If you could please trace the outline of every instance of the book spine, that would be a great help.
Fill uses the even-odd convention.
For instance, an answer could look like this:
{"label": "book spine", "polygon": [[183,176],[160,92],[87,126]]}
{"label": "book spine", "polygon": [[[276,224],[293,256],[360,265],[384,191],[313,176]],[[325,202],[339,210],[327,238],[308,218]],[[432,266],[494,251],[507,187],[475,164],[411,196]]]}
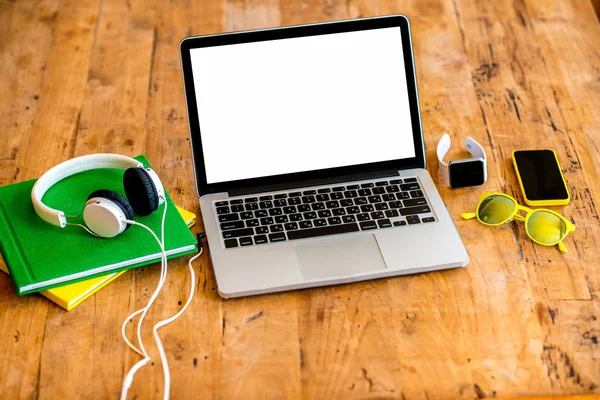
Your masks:
{"label": "book spine", "polygon": [[4,238],[0,244],[0,251],[12,278],[13,283],[20,295],[20,288],[24,285],[32,282],[29,267],[24,256],[22,249],[7,216],[7,211],[0,200],[0,237]]}

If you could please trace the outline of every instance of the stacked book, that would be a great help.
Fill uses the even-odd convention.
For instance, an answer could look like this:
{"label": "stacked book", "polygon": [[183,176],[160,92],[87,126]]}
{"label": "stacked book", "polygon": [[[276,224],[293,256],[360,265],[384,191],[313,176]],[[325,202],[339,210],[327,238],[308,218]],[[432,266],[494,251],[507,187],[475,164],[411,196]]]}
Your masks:
{"label": "stacked book", "polygon": [[[126,270],[158,262],[161,257],[161,252],[154,238],[142,228],[134,226],[114,238],[108,239],[94,237],[75,225],[61,228],[48,224],[36,215],[31,202],[31,190],[36,180],[0,187],[0,254],[0,269],[10,274],[18,294],[22,295],[39,292],[65,309],[70,310],[115,279]],[[123,171],[112,169],[98,169],[79,173],[64,180],[52,187],[44,197],[44,202],[51,207],[63,210],[68,215],[79,214],[89,194],[98,189],[107,189],[123,194],[122,179]],[[197,242],[189,228],[195,221],[195,215],[174,205],[170,197],[166,193],[167,211],[165,222],[165,248],[168,259],[196,252]],[[135,217],[136,221],[145,224],[159,236],[163,211],[161,206],[156,212],[144,217]],[[141,156],[136,158],[148,166],[147,160]]]}

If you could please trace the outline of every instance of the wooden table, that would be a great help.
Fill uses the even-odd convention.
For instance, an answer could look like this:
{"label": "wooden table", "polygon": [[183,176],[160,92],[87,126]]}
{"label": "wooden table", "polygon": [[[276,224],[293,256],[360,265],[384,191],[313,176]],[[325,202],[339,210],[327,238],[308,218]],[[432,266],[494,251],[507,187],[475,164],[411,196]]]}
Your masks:
{"label": "wooden table", "polygon": [[[98,152],[148,155],[177,205],[200,213],[194,187],[178,52],[178,40],[188,35],[397,13],[404,13],[411,19],[428,166],[472,257],[467,268],[339,286],[225,301],[218,298],[208,253],[196,263],[198,293],[184,317],[161,331],[171,367],[173,398],[315,398],[471,398],[558,394],[600,393],[600,227],[597,204],[600,197],[600,27],[590,1],[353,0],[200,0],[196,1],[100,0],[0,1],[0,185],[36,178],[50,167],[74,156]],[[118,398],[124,374],[139,358],[124,345],[119,332],[122,319],[147,301],[159,278],[158,266],[129,272],[69,313],[39,295],[18,297],[7,275],[0,275],[0,397],[58,399],[85,398]],[[550,148],[557,150],[573,199],[570,205],[556,208],[576,224],[577,230],[565,242],[569,252],[536,245],[526,236],[522,222],[493,228],[459,218],[461,212],[473,210],[481,192],[498,190],[522,199],[509,156],[513,149]],[[449,190],[439,177],[435,153],[436,141],[445,130],[462,139],[470,134],[483,143],[488,153],[489,180],[483,187]],[[148,316],[155,321],[175,313],[187,296],[189,278],[185,259],[171,262],[165,292]],[[157,398],[164,389],[161,367],[157,357],[139,372],[129,398]],[[456,145],[450,152],[454,159],[465,155]],[[151,324],[146,325],[145,337],[151,342]]]}

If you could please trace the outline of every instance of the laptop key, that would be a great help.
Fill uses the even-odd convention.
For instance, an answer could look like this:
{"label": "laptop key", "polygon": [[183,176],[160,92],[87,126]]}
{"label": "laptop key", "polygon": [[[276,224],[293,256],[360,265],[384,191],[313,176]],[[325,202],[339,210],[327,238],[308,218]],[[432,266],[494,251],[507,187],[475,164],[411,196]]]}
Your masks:
{"label": "laptop key", "polygon": [[301,221],[303,218],[301,214],[295,213],[297,214],[291,214],[289,217],[291,221]]}
{"label": "laptop key", "polygon": [[369,203],[380,203],[382,200],[381,196],[377,195],[372,195],[374,196],[369,196],[368,199]]}
{"label": "laptop key", "polygon": [[347,186],[347,190],[355,190],[359,189],[360,186],[356,184],[357,185],[351,185]]}
{"label": "laptop key", "polygon": [[378,183],[377,181],[375,185],[378,186],[384,186],[388,185],[388,182],[386,181],[379,181]]}
{"label": "laptop key", "polygon": [[243,219],[250,219],[254,217],[253,213],[246,211],[248,212],[244,212],[240,213],[240,217]]}
{"label": "laptop key", "polygon": [[335,208],[337,209],[333,209],[332,212],[334,216],[338,216],[345,215],[346,213],[346,211],[342,208]]}
{"label": "laptop key", "polygon": [[[352,199],[344,199],[339,202],[340,206],[345,207],[346,207],[354,205],[354,203]],[[355,199],[356,200],[359,198]]]}
{"label": "laptop key", "polygon": [[404,202],[403,202],[405,207],[417,206],[422,205],[426,205],[427,203],[426,199],[424,198],[417,198],[413,199],[404,200]]}
{"label": "laptop key", "polygon": [[290,197],[288,200],[288,205],[297,205],[301,203],[301,202],[300,198],[296,197]]}
{"label": "laptop key", "polygon": [[272,208],[268,210],[270,216],[273,216],[282,215],[282,213],[283,213],[281,208]]}
{"label": "laptop key", "polygon": [[381,202],[383,203],[379,203],[375,204],[375,209],[380,211],[383,210],[388,210],[389,208],[388,204]]}
{"label": "laptop key", "polygon": [[318,227],[325,226],[327,225],[327,223],[325,219],[316,219],[318,220],[314,220],[314,225]]}
{"label": "laptop key", "polygon": [[347,216],[343,216],[342,219],[343,223],[347,223],[356,222],[356,219],[354,215],[345,215]]}
{"label": "laptop key", "polygon": [[416,182],[412,183],[409,183],[401,184],[400,187],[402,191],[408,191],[420,189],[420,187],[418,183]]}
{"label": "laptop key", "polygon": [[342,186],[340,186],[332,188],[333,192],[341,192],[345,190],[346,189]]}
{"label": "laptop key", "polygon": [[[327,201],[326,204],[327,208],[336,208],[340,207],[340,202],[336,201]],[[352,203],[351,200],[350,203]]]}
{"label": "laptop key", "polygon": [[245,201],[246,203],[257,202],[258,202],[258,198],[256,197],[249,197],[251,198],[246,198]]}
{"label": "laptop key", "polygon": [[339,200],[344,198],[343,193],[339,192],[333,192],[335,193],[331,193],[330,198],[333,200]]}
{"label": "laptop key", "polygon": [[246,220],[246,227],[255,227],[260,225],[258,219],[249,219],[251,220]]}
{"label": "laptop key", "polygon": [[262,218],[260,219],[261,225],[270,225],[274,223],[274,219],[271,217],[265,217],[267,218]]}
{"label": "laptop key", "polygon": [[427,206],[417,206],[415,207],[403,208],[399,210],[400,214],[403,216],[413,215],[416,214],[427,213],[431,212],[431,209]]}
{"label": "laptop key", "polygon": [[351,206],[353,207],[348,207],[346,210],[348,214],[355,214],[360,213],[360,211],[359,207],[355,206]]}
{"label": "laptop key", "polygon": [[302,199],[302,203],[306,204],[309,203],[314,203],[316,201],[315,196],[309,195],[311,196],[303,196]]}
{"label": "laptop key", "polygon": [[324,236],[328,235],[344,233],[355,232],[359,231],[358,225],[355,223],[351,223],[347,224],[344,224],[327,226],[318,228],[308,229],[293,231],[288,232],[288,236],[289,240],[302,239],[306,238]]}
{"label": "laptop key", "polygon": [[281,223],[285,223],[289,221],[287,216],[286,215],[283,215],[275,217],[275,222],[279,224]]}
{"label": "laptop key", "polygon": [[229,240],[224,240],[225,248],[231,248],[238,247],[238,243],[237,239],[227,239]]}
{"label": "laptop key", "polygon": [[261,201],[259,204],[259,205],[261,209],[265,209],[272,208],[273,206],[273,202],[271,201]]}
{"label": "laptop key", "polygon": [[329,200],[329,195],[327,194],[319,194],[316,196],[316,200],[320,202],[324,202]]}
{"label": "laptop key", "polygon": [[284,194],[278,194],[274,195],[274,199],[282,199],[287,198],[287,194],[283,193]]}
{"label": "laptop key", "polygon": [[377,212],[373,212],[370,214],[372,219],[380,219],[385,218],[385,217],[384,213],[380,211],[375,211]]}
{"label": "laptop key", "polygon": [[368,183],[361,184],[361,187],[364,188],[369,188],[374,187],[374,183],[370,182]]}
{"label": "laptop key", "polygon": [[299,227],[302,229],[312,228],[313,226],[313,225],[312,221],[303,221],[299,222]]}
{"label": "laptop key", "polygon": [[255,244],[263,244],[267,242],[267,236],[265,235],[257,235],[259,236],[255,236],[254,239]]}
{"label": "laptop key", "polygon": [[271,225],[270,227],[270,231],[273,232],[279,232],[283,231],[283,225],[279,224],[275,224],[277,225]]}
{"label": "laptop key", "polygon": [[243,228],[245,229],[230,230],[222,232],[222,235],[224,239],[235,238],[239,237],[250,236],[254,234],[254,230],[251,228]]}
{"label": "laptop key", "polygon": [[321,188],[323,189],[318,189],[318,191],[316,192],[321,193],[330,193],[331,191],[331,189],[329,188]]}
{"label": "laptop key", "polygon": [[392,184],[399,184],[403,183],[402,179],[394,179],[396,180],[391,180],[389,181],[391,185]]}
{"label": "laptop key", "polygon": [[398,211],[394,210],[396,209],[393,209],[385,211],[385,215],[389,218],[391,218],[398,217],[399,215]]}
{"label": "laptop key", "polygon": [[310,206],[305,204],[304,204],[297,206],[297,210],[300,212],[305,212],[310,211]]}
{"label": "laptop key", "polygon": [[298,228],[298,224],[295,222],[290,222],[292,223],[288,223],[284,224],[284,226],[285,230],[289,231],[290,230],[297,230]]}
{"label": "laptop key", "polygon": [[318,216],[321,218],[325,218],[333,216],[330,210],[322,210],[318,212]]}
{"label": "laptop key", "polygon": [[427,218],[423,218],[421,221],[424,223],[430,222],[434,222],[435,220],[435,218],[433,217],[425,217]]}
{"label": "laptop key", "polygon": [[265,217],[269,216],[268,215],[268,212],[265,210],[258,210],[254,212],[254,216],[258,218]]}
{"label": "laptop key", "polygon": [[227,206],[229,204],[228,201],[220,201],[215,203],[215,206],[219,207],[220,206]]}
{"label": "laptop key", "polygon": [[220,226],[222,231],[234,229],[244,228],[245,226],[243,221],[233,221],[231,222],[227,222],[223,223],[222,222]]}
{"label": "laptop key", "polygon": [[272,242],[285,241],[286,239],[285,233],[281,233],[274,233],[269,235],[269,239],[271,243]]}
{"label": "laptop key", "polygon": [[283,212],[286,214],[291,214],[296,212],[296,207],[294,206],[285,206],[287,207],[283,207]]}
{"label": "laptop key", "polygon": [[305,195],[312,195],[316,194],[316,190],[306,190],[308,191],[305,191],[304,190],[303,195],[307,196]]}
{"label": "laptop key", "polygon": [[400,191],[399,187],[396,185],[386,186],[386,191],[389,193],[395,193]]}
{"label": "laptop key", "polygon": [[414,177],[410,177],[412,178],[406,178],[405,181],[407,183],[417,182],[417,179]]}
{"label": "laptop key", "polygon": [[325,205],[326,204],[318,202],[320,203],[313,203],[312,206],[312,210],[321,210],[325,209]]}
{"label": "laptop key", "polygon": [[232,221],[239,220],[239,215],[237,214],[226,214],[224,215],[220,215],[218,218],[220,223],[221,222],[227,222]]}
{"label": "laptop key", "polygon": [[352,190],[344,192],[345,197],[348,198],[354,198],[358,197],[358,194],[356,190]]}
{"label": "laptop key", "polygon": [[424,197],[424,195],[422,191],[420,190],[417,190],[410,192],[411,197],[414,198]]}
{"label": "laptop key", "polygon": [[397,208],[402,208],[403,206],[401,201],[393,201],[389,203],[389,207],[392,208],[396,209]]}
{"label": "laptop key", "polygon": [[265,226],[259,226],[261,227],[256,227],[255,230],[256,234],[265,234],[269,232],[268,228]]}
{"label": "laptop key", "polygon": [[224,207],[218,207],[216,208],[217,214],[221,215],[226,214],[227,214],[231,213],[230,208],[226,206],[222,206]]}
{"label": "laptop key", "polygon": [[370,212],[375,210],[372,204],[368,204],[360,206],[361,211],[364,212]]}
{"label": "laptop key", "polygon": [[394,194],[384,194],[386,195],[382,195],[382,200],[385,201],[392,201],[396,199],[396,198]]}
{"label": "laptop key", "polygon": [[327,219],[330,225],[338,225],[342,223],[342,222],[341,218],[337,217],[332,217]]}
{"label": "laptop key", "polygon": [[231,200],[230,203],[231,205],[242,204],[244,203],[243,199],[233,199],[235,200]]}
{"label": "laptop key", "polygon": [[258,203],[246,203],[245,206],[246,211],[249,211],[256,210],[260,207],[258,207]]}
{"label": "laptop key", "polygon": [[414,215],[412,216],[408,216],[406,219],[406,220],[408,223],[409,224],[417,224],[421,222],[418,216]]}
{"label": "laptop key", "polygon": [[407,225],[407,222],[405,221],[396,221],[392,224],[395,226],[403,226]]}
{"label": "laptop key", "polygon": [[304,219],[316,219],[317,217],[317,216],[316,212],[312,211],[303,213]]}
{"label": "laptop key", "polygon": [[376,187],[372,189],[372,193],[375,194],[384,194],[385,192],[385,188],[381,187]]}
{"label": "laptop key", "polygon": [[392,225],[389,219],[381,219],[377,221],[379,227],[381,228],[385,228],[392,227]]}
{"label": "laptop key", "polygon": [[409,193],[407,192],[399,192],[401,193],[396,193],[396,198],[399,200],[406,199],[410,197]]}
{"label": "laptop key", "polygon": [[240,238],[239,241],[240,245],[243,246],[253,245],[254,244],[252,238],[253,237],[243,237],[245,238]]}
{"label": "laptop key", "polygon": [[289,197],[299,197],[303,194],[300,192],[291,192],[293,193],[289,193]]}
{"label": "laptop key", "polygon": [[287,204],[286,200],[282,199],[278,199],[274,201],[274,206],[277,207],[283,207],[287,205]]}
{"label": "laptop key", "polygon": [[371,194],[371,190],[369,189],[362,189],[358,190],[358,195],[363,197],[370,196]]}
{"label": "laptop key", "polygon": [[366,222],[361,222],[359,223],[362,230],[366,230],[377,229],[377,225],[375,221],[364,221]]}
{"label": "laptop key", "polygon": [[272,200],[273,198],[274,197],[270,195],[267,195],[259,197],[259,200],[262,201]]}
{"label": "laptop key", "polygon": [[358,221],[366,221],[370,220],[370,217],[368,213],[361,213],[356,216]]}
{"label": "laptop key", "polygon": [[231,211],[234,212],[240,212],[244,211],[244,206],[242,205],[235,205],[231,206]]}
{"label": "laptop key", "polygon": [[361,205],[368,204],[368,202],[367,198],[363,197],[359,197],[359,198],[354,199],[354,204],[357,205]]}

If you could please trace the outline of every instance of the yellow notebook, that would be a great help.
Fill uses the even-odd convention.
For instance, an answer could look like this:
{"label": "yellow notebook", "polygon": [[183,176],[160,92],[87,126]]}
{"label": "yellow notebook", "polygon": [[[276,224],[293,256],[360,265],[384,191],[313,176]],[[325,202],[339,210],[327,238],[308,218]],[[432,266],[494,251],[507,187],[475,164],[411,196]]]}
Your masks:
{"label": "yellow notebook", "polygon": [[[40,293],[66,310],[70,311],[86,299],[122,274],[127,271],[122,271],[74,283],[67,285],[46,290]],[[179,212],[188,226],[191,227],[195,224],[196,215],[184,209],[177,207]],[[8,273],[7,267],[0,254],[0,270]]]}

